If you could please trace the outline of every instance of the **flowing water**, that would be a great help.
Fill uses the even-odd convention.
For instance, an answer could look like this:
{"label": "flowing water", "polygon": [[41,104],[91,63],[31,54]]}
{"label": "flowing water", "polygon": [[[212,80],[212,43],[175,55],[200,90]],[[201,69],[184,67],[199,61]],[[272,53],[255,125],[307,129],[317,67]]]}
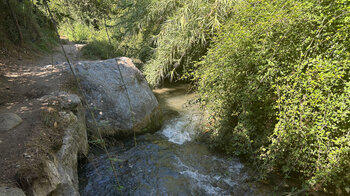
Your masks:
{"label": "flowing water", "polygon": [[119,186],[115,179],[106,156],[102,154],[95,155],[94,159],[84,166],[80,172],[80,193],[84,196],[94,196],[99,195],[104,196],[111,195],[266,195],[266,190],[253,181],[253,173],[238,160],[211,152],[206,145],[195,140],[199,126],[202,122],[202,116],[198,109],[194,106],[184,107],[189,100],[194,99],[195,95],[186,93],[187,85],[181,85],[171,88],[165,88],[154,91],[159,98],[161,107],[164,111],[165,121],[163,126],[160,130],[153,134],[147,134],[137,137],[137,146],[134,146],[133,140],[123,142],[123,147],[118,146],[110,149],[111,155],[115,157],[115,165],[117,169]]}

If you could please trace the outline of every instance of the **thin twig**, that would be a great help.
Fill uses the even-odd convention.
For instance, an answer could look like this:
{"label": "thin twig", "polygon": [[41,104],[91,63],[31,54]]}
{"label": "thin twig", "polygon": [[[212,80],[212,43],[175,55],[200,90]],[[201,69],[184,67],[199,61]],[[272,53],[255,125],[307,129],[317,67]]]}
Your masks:
{"label": "thin twig", "polygon": [[134,144],[136,147],[137,143],[136,138],[136,134],[135,127],[133,127],[135,124],[136,123],[134,114],[132,104],[131,106],[131,101],[129,93],[127,88],[122,74],[121,71],[119,64],[117,59],[115,59],[117,66],[121,79],[121,80],[126,91],[127,99],[128,99],[129,107],[131,113],[132,123],[132,127],[134,135]]}

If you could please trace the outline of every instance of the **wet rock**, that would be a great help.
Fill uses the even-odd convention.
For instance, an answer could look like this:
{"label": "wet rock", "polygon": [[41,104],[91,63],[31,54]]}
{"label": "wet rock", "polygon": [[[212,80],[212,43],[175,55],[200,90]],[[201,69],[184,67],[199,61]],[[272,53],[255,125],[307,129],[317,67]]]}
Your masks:
{"label": "wet rock", "polygon": [[[94,112],[94,114],[104,135],[112,135],[116,134],[127,135],[132,135],[134,130],[139,132],[147,130],[159,128],[161,123],[158,106],[158,102],[141,72],[136,68],[131,59],[124,57],[120,58],[95,61],[87,61],[79,62],[75,67],[76,73],[86,94],[89,103]],[[131,111],[132,107],[133,115]]]}
{"label": "wet rock", "polygon": [[0,113],[0,131],[7,131],[13,128],[14,128],[24,121],[16,114],[12,113]]}
{"label": "wet rock", "polygon": [[260,195],[253,192],[255,191],[251,190],[253,189],[248,186],[250,185],[243,184],[239,184],[234,191],[233,193],[232,191],[231,195],[235,196],[248,195]]}
{"label": "wet rock", "polygon": [[25,196],[25,194],[21,189],[17,188],[4,187],[0,187],[0,196]]}

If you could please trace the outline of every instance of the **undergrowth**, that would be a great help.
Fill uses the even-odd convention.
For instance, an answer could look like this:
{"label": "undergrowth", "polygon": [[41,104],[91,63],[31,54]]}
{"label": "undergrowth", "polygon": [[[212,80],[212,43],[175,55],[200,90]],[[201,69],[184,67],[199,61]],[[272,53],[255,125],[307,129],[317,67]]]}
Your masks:
{"label": "undergrowth", "polygon": [[19,45],[22,47],[28,47],[40,52],[44,53],[50,51],[49,49],[57,44],[57,40],[50,22],[45,13],[39,5],[35,5],[32,1],[26,0],[20,2],[18,1],[9,1],[8,5],[5,0],[0,2],[0,41],[5,44]]}

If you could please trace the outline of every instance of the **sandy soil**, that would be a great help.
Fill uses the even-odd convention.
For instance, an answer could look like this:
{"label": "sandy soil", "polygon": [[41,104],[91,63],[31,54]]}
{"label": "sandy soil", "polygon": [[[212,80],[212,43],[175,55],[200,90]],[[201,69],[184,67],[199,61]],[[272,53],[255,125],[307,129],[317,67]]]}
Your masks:
{"label": "sandy soil", "polygon": [[[66,69],[63,63],[66,61],[60,47],[54,48],[52,53],[44,55],[31,52],[24,48],[17,48],[2,46],[0,49],[0,112],[10,112],[15,113],[21,117],[23,121],[20,125],[13,129],[5,132],[0,132],[0,185],[13,186],[17,186],[16,173],[24,166],[31,162],[35,163],[37,157],[32,153],[28,153],[28,143],[38,134],[44,133],[39,131],[43,129],[40,117],[41,102],[37,99],[50,93],[61,89],[64,82],[68,76],[64,70]],[[77,62],[80,58],[78,50],[82,45],[69,44],[64,46],[70,61]]]}

